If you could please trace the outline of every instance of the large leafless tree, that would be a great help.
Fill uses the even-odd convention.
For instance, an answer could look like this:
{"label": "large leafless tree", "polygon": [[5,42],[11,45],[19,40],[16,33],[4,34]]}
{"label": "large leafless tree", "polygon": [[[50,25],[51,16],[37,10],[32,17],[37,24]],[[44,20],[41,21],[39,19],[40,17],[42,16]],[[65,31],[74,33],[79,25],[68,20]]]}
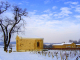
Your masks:
{"label": "large leafless tree", "polygon": [[[6,51],[10,43],[11,37],[13,33],[18,32],[18,30],[19,30],[21,26],[19,25],[21,21],[23,21],[22,17],[25,16],[27,16],[28,12],[27,14],[26,9],[22,10],[23,9],[17,6],[12,6],[7,2],[0,2],[0,15],[3,14],[4,13],[5,15],[5,10],[6,12],[9,8],[10,11],[10,7],[14,8],[12,10],[14,16],[13,19],[8,18],[8,17],[3,19],[3,18],[0,17],[0,28],[3,34],[4,42],[4,51]],[[2,15],[2,16],[3,16],[3,15]]]}

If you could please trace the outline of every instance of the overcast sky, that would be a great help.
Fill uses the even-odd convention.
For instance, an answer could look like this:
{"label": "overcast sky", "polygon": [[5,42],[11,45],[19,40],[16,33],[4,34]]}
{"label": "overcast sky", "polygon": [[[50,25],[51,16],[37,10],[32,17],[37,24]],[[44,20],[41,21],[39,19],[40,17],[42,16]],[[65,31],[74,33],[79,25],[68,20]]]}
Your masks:
{"label": "overcast sky", "polygon": [[[24,21],[25,20],[27,24],[24,26],[26,27],[25,30],[23,29],[25,32],[25,34],[20,34],[21,36],[38,37],[44,38],[44,42],[50,43],[54,43],[67,42],[71,39],[74,40],[79,40],[80,38],[80,0],[5,0],[8,1],[10,4],[14,4],[19,6],[24,9],[25,8],[27,8],[28,16],[29,17],[24,17]],[[6,15],[9,14],[7,15],[11,16],[11,12],[7,12]]]}

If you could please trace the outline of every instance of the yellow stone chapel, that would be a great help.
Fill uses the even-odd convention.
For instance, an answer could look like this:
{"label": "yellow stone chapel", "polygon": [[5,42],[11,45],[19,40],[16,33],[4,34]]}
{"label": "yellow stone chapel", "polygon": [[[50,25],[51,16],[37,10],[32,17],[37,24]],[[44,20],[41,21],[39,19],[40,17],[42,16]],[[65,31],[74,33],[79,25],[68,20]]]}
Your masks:
{"label": "yellow stone chapel", "polygon": [[19,52],[28,51],[37,51],[35,50],[40,51],[43,49],[43,38],[24,38],[17,36],[16,39],[16,51],[21,51]]}

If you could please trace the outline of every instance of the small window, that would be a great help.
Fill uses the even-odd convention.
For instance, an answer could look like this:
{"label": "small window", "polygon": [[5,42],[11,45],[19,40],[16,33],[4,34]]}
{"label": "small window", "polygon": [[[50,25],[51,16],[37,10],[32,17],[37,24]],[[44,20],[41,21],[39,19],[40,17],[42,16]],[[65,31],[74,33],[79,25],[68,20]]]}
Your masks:
{"label": "small window", "polygon": [[39,47],[39,42],[37,42],[37,47]]}

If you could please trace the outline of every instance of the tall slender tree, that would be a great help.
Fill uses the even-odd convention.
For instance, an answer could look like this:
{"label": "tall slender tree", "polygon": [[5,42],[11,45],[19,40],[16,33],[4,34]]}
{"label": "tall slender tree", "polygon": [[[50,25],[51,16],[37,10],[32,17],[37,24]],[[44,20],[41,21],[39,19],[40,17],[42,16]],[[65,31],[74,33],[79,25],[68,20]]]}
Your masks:
{"label": "tall slender tree", "polygon": [[[16,32],[18,32],[18,30],[19,30],[21,26],[19,25],[21,21],[23,21],[22,17],[25,16],[27,16],[28,12],[27,14],[26,9],[22,10],[23,9],[17,6],[12,6],[7,2],[0,2],[0,15],[3,14],[4,13],[5,15],[5,11],[6,11],[11,8],[8,7],[12,7],[13,9],[13,15],[14,15],[13,19],[7,18],[9,17],[2,19],[0,16],[0,27],[3,34],[4,40],[4,51],[6,51],[10,43],[12,34]],[[2,16],[3,16],[4,15],[2,15]]]}

